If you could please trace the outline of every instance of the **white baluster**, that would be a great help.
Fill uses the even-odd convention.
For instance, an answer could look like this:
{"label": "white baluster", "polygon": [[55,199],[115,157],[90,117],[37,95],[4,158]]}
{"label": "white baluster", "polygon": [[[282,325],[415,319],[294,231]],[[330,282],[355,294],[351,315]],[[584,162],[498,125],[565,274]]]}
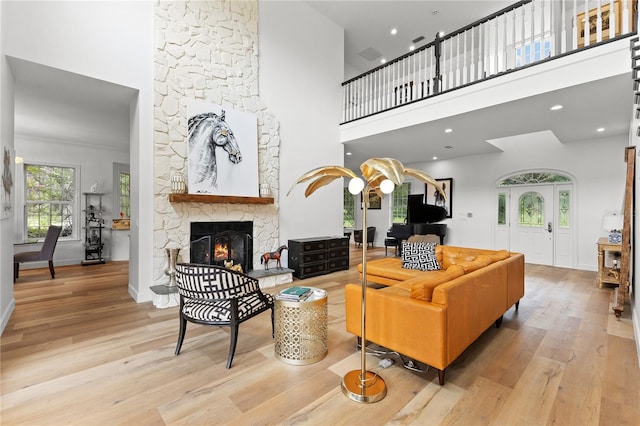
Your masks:
{"label": "white baluster", "polygon": [[560,54],[566,53],[567,49],[567,43],[566,20],[566,0],[562,0],[561,5],[561,25]]}
{"label": "white baluster", "polygon": [[467,83],[468,81],[468,77],[467,56],[467,35],[468,31],[464,31],[463,52],[463,58],[462,79],[462,83],[463,85]]}
{"label": "white baluster", "polygon": [[511,53],[512,51],[512,57],[510,63],[511,68],[514,69],[516,68],[516,40],[517,14],[515,10],[511,12],[512,22],[512,42],[511,47],[512,45]]}
{"label": "white baluster", "polygon": [[535,5],[533,1],[530,3],[531,9],[530,7],[531,12],[530,19],[531,26],[530,31],[530,48],[529,63],[535,62],[534,61],[534,51],[535,29]]}
{"label": "white baluster", "polygon": [[506,12],[503,16],[504,17],[503,32],[503,40],[502,45],[500,50],[502,55],[502,71],[506,71],[508,69],[507,56],[507,32],[508,25],[507,18],[508,16]]}
{"label": "white baluster", "polygon": [[499,45],[499,17],[495,17],[495,28],[494,51],[494,74],[499,72],[500,71],[499,66],[499,54],[500,50]]}
{"label": "white baluster", "polygon": [[602,41],[603,39],[602,26],[602,18],[601,20],[602,15],[601,4],[600,0],[597,0],[597,4],[596,25],[596,38],[595,42],[597,43]]}
{"label": "white baluster", "polygon": [[480,80],[484,78],[483,71],[484,46],[483,39],[483,24],[478,25],[478,54],[477,75],[477,79]]}
{"label": "white baluster", "polygon": [[614,7],[614,2],[613,0],[609,0],[609,33],[608,37],[609,39],[614,38],[617,34],[617,28],[619,27],[618,22],[619,17],[616,13],[616,11]]}
{"label": "white baluster", "polygon": [[622,20],[622,33],[625,34],[629,33],[633,30],[630,25],[631,19],[630,20],[629,4],[630,0],[627,0],[623,2]]}
{"label": "white baluster", "polygon": [[588,0],[584,0],[584,38],[583,43],[584,41],[584,46],[589,46],[590,44],[590,32],[589,13]]}
{"label": "white baluster", "polygon": [[470,67],[469,82],[471,82],[475,81],[476,77],[476,73],[475,52],[475,33],[477,29],[477,27],[473,27],[470,29],[471,33],[471,38],[470,61]]}

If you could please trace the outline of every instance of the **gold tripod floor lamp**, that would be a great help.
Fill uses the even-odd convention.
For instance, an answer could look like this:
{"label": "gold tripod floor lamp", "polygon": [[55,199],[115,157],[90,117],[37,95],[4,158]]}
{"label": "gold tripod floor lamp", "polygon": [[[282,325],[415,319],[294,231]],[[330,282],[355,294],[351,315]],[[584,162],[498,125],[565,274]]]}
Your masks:
{"label": "gold tripod floor lamp", "polygon": [[305,197],[309,196],[318,189],[341,177],[350,177],[349,190],[352,195],[362,193],[362,226],[363,230],[362,269],[361,328],[361,369],[353,370],[345,374],[341,386],[343,393],[351,400],[362,403],[373,403],[381,400],[386,396],[387,390],[385,380],[374,372],[366,370],[366,294],[367,284],[366,275],[367,253],[367,210],[369,206],[369,191],[374,191],[381,197],[392,192],[396,185],[401,185],[406,175],[416,178],[435,187],[446,197],[439,184],[431,177],[422,171],[406,168],[397,160],[390,158],[373,158],[364,162],[360,167],[362,174],[362,179],[349,169],[339,166],[328,166],[317,168],[306,173],[295,182],[287,195],[299,183],[311,181],[305,191]]}

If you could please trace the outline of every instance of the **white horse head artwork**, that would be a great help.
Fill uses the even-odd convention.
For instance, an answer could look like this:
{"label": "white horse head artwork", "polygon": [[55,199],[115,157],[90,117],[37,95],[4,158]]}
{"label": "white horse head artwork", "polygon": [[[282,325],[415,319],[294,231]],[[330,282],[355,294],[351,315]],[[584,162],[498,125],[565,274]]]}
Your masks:
{"label": "white horse head artwork", "polygon": [[189,118],[188,123],[189,157],[189,170],[195,184],[203,184],[207,187],[216,188],[218,175],[217,170],[216,150],[219,146],[228,153],[228,160],[235,165],[242,161],[242,155],[233,131],[225,120],[225,111],[219,116],[212,112],[195,115]]}

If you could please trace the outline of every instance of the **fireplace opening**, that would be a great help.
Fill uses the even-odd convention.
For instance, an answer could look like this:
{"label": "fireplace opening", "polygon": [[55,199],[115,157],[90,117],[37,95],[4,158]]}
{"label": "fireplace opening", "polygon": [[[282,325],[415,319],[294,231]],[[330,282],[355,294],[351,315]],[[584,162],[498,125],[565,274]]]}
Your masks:
{"label": "fireplace opening", "polygon": [[245,274],[253,269],[253,222],[249,221],[241,222],[191,222],[190,242],[191,262],[195,263],[222,266],[232,261],[234,265],[241,265]]}

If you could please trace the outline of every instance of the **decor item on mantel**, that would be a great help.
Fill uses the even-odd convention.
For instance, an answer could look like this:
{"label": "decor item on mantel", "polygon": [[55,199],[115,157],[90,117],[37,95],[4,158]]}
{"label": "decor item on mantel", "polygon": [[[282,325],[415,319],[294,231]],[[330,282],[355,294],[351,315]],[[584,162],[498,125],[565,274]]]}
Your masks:
{"label": "decor item on mantel", "polygon": [[268,183],[263,183],[259,185],[261,186],[260,187],[259,191],[260,197],[268,197],[272,194],[271,193],[270,187]]}
{"label": "decor item on mantel", "polygon": [[176,269],[177,259],[180,249],[179,247],[174,247],[172,248],[165,248],[168,264],[165,270],[165,274],[169,277],[169,283],[166,285],[169,287],[176,287]]}
{"label": "decor item on mantel", "polygon": [[186,186],[183,173],[176,171],[171,177],[171,193],[176,194],[182,194],[186,193]]}
{"label": "decor item on mantel", "polygon": [[[309,196],[318,189],[341,177],[351,178],[349,185],[349,192],[354,195],[362,193],[362,228],[366,229],[367,210],[370,206],[369,194],[372,190],[380,197],[393,191],[395,186],[403,183],[406,175],[416,178],[437,188],[441,188],[433,178],[422,171],[405,168],[398,160],[390,158],[373,158],[364,162],[360,167],[364,179],[360,178],[351,170],[340,166],[327,166],[317,168],[306,173],[295,182],[289,192],[299,183],[311,181],[305,191],[305,197]],[[341,386],[342,391],[351,400],[363,403],[372,403],[382,400],[386,395],[386,385],[384,380],[376,373],[366,370],[366,295],[367,281],[366,277],[367,249],[366,233],[365,232],[362,254],[362,276],[361,327],[361,369],[349,371],[344,377]],[[446,194],[442,191],[442,196],[446,198]]]}
{"label": "decor item on mantel", "polygon": [[232,196],[259,197],[257,119],[255,115],[199,100],[191,100],[187,103],[188,125],[188,188],[189,194],[206,194]]}

